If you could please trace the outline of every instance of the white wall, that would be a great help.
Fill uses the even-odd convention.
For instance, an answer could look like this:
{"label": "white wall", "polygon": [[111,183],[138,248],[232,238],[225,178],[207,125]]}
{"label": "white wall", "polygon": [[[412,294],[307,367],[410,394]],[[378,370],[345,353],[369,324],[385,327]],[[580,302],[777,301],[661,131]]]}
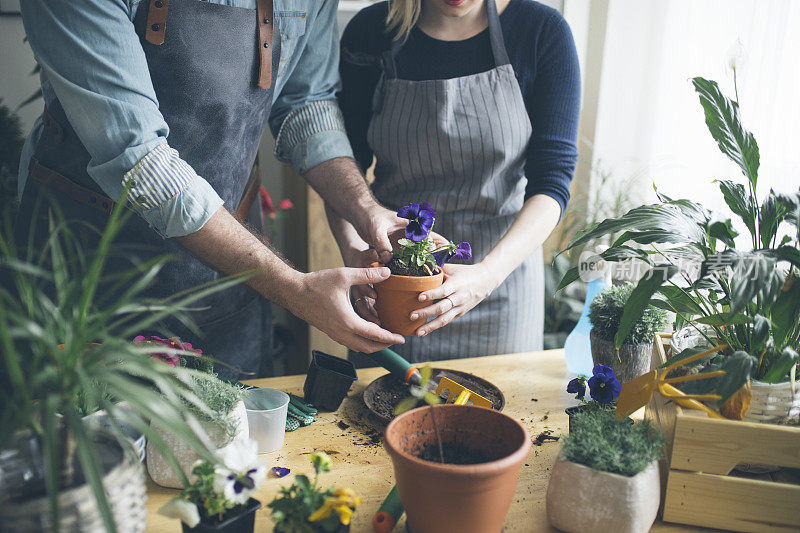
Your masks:
{"label": "white wall", "polygon": [[[24,32],[21,16],[0,16],[0,97],[5,105],[9,106],[12,111],[29,96],[38,90],[39,86],[38,76],[31,76],[30,72],[35,66],[33,55],[27,43],[23,42]],[[27,133],[36,118],[41,112],[43,104],[39,101],[25,107],[18,111],[22,124],[23,130]]]}

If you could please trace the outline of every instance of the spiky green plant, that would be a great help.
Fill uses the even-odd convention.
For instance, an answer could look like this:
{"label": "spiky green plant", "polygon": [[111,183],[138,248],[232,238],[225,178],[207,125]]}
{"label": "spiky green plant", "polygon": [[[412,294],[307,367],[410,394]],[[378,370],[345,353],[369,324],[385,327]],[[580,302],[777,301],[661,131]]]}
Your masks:
{"label": "spiky green plant", "polygon": [[563,460],[587,466],[595,470],[631,477],[641,472],[656,459],[660,458],[665,441],[660,432],[654,428],[647,418],[640,422],[631,423],[630,419],[617,420],[614,410],[601,409],[591,412],[578,412],[573,417],[569,434],[562,437],[562,448],[561,455]]}
{"label": "spiky green plant", "polygon": [[[161,452],[180,476],[184,476],[174,455],[150,423],[159,426],[195,449],[203,459],[216,460],[207,447],[208,441],[193,413],[213,414],[188,384],[202,372],[178,366],[172,367],[148,356],[149,349],[130,342],[132,338],[168,317],[176,317],[193,327],[184,311],[195,301],[240,282],[249,273],[215,282],[160,300],[143,295],[169,257],[163,257],[135,262],[125,272],[106,273],[107,260],[115,251],[112,242],[131,213],[127,206],[129,185],[120,197],[94,249],[84,248],[76,232],[87,227],[65,222],[54,204],[49,212],[47,242],[34,247],[31,240],[18,248],[11,233],[12,222],[6,218],[0,241],[0,309],[0,406],[0,450],[7,446],[17,434],[28,432],[40,441],[43,452],[46,491],[49,498],[51,518],[57,531],[59,520],[58,492],[63,485],[62,475],[75,454],[79,460],[83,476],[91,488],[108,531],[117,531],[103,485],[103,473],[92,436],[83,423],[77,400],[106,410],[112,423],[112,434],[120,443],[127,442],[121,421],[137,429]],[[33,220],[29,235],[36,233]]]}
{"label": "spiky green plant", "polygon": [[[718,408],[752,378],[771,383],[788,380],[800,358],[800,216],[800,191],[789,194],[768,193],[760,203],[757,186],[760,156],[755,137],[741,123],[738,102],[726,97],[715,82],[698,77],[692,80],[705,114],[706,124],[720,151],[740,167],[745,183],[718,179],[720,191],[731,213],[741,219],[749,234],[749,245],[736,247],[737,233],[728,216],[714,216],[700,204],[659,194],[659,203],[637,207],[620,217],[607,219],[585,230],[569,245],[568,250],[608,234],[621,234],[601,256],[605,261],[618,262],[636,259],[650,267],[631,293],[615,337],[618,348],[649,304],[676,313],[678,324],[708,324],[714,329],[714,338],[709,338],[701,328],[696,328],[711,343],[725,344],[727,348],[715,365],[705,370],[725,370],[723,377],[694,381],[698,393],[716,392],[720,397]],[[576,266],[566,274],[559,285],[559,290],[580,278]],[[684,268],[689,263],[700,268]],[[692,351],[677,357],[688,357]]]}
{"label": "spiky green plant", "polygon": [[[614,341],[626,305],[634,288],[633,284],[623,284],[609,287],[598,295],[590,305],[589,318],[593,327],[592,331],[598,338],[609,341]],[[655,333],[663,330],[667,324],[667,312],[649,304],[642,314],[630,329],[629,333],[623,340],[622,344],[648,344],[652,342]]]}

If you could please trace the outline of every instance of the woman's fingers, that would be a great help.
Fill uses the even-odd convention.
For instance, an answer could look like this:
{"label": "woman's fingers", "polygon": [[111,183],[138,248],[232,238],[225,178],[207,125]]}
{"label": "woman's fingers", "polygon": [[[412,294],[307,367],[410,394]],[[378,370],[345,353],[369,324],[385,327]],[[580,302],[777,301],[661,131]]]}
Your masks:
{"label": "woman's fingers", "polygon": [[446,296],[439,301],[431,305],[418,310],[413,311],[410,315],[410,320],[415,320],[419,318],[427,318],[441,315],[453,309],[456,305],[452,298],[454,294],[450,296]]}
{"label": "woman's fingers", "polygon": [[441,299],[445,297],[454,292],[455,289],[450,286],[447,281],[443,284],[436,288],[420,293],[418,300],[421,302],[437,300]]}
{"label": "woman's fingers", "polygon": [[458,309],[451,309],[451,310],[441,315],[435,319],[425,324],[419,328],[416,333],[417,337],[422,337],[446,325],[459,316],[459,312]]}

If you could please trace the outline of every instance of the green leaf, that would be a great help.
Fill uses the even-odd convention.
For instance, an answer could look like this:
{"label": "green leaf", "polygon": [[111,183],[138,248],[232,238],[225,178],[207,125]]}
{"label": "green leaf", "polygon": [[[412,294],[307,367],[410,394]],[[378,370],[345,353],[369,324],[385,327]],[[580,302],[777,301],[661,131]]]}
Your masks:
{"label": "green leaf", "polygon": [[730,218],[724,221],[717,221],[712,223],[709,227],[709,235],[721,241],[729,248],[735,248],[735,239],[739,234],[732,227]]}
{"label": "green leaf", "polygon": [[441,403],[441,398],[434,393],[430,391],[427,391],[424,396],[423,399],[428,405],[435,405]]}
{"label": "green leaf", "polygon": [[666,265],[653,268],[644,275],[633,290],[630,295],[621,318],[619,328],[615,336],[615,345],[618,350],[633,326],[642,316],[652,297],[655,292],[674,275],[678,272],[678,268],[672,265]]}
{"label": "green leaf", "polygon": [[672,311],[684,313],[699,314],[703,313],[703,308],[687,290],[681,288],[673,285],[663,285],[658,291],[666,300]]}
{"label": "green leaf", "polygon": [[570,268],[564,275],[557,287],[555,292],[559,292],[579,279],[579,270],[577,266]]}
{"label": "green leaf", "polygon": [[785,347],[776,360],[771,363],[765,374],[759,380],[768,383],[777,383],[787,380],[790,370],[797,364],[800,359],[796,351],[789,347]]}
{"label": "green leaf", "polygon": [[741,184],[728,180],[719,180],[718,183],[724,199],[726,203],[733,213],[740,217],[752,235],[756,234],[754,211],[754,201],[748,190]]}
{"label": "green leaf", "polygon": [[769,337],[770,329],[770,321],[765,317],[759,314],[755,314],[753,321],[752,337],[750,349],[755,353],[758,353],[762,352]]}
{"label": "green leaf", "polygon": [[717,358],[714,363],[707,364],[699,374],[722,370],[726,373],[721,376],[698,380],[681,384],[679,388],[687,394],[701,394],[716,393],[722,397],[717,403],[718,408],[722,406],[727,400],[749,381],[757,365],[757,359],[743,351],[737,351],[732,354]]}
{"label": "green leaf", "polygon": [[743,310],[771,281],[772,276],[776,275],[775,268],[775,260],[767,255],[758,253],[736,255],[733,262],[733,274],[730,281],[730,315],[733,316]]}
{"label": "green leaf", "polygon": [[692,80],[705,114],[706,123],[711,134],[721,151],[740,167],[744,175],[751,182],[753,190],[756,189],[759,160],[759,150],[753,134],[745,129],[741,123],[738,104],[723,95],[717,83],[700,77],[696,77]]}
{"label": "green leaf", "polygon": [[398,415],[415,408],[417,406],[418,402],[417,398],[412,397],[408,397],[400,401],[396,406],[394,410],[394,414]]}
{"label": "green leaf", "polygon": [[780,261],[786,261],[796,268],[800,269],[800,249],[787,245],[782,245],[776,249],[772,250],[772,254]]}
{"label": "green leaf", "polygon": [[798,327],[798,322],[800,322],[800,282],[791,277],[785,284],[776,299],[772,307],[771,317],[773,322],[773,326],[772,333],[775,346],[780,349],[791,335]]}
{"label": "green leaf", "polygon": [[714,326],[725,326],[737,324],[748,324],[753,322],[753,319],[748,316],[743,314],[739,314],[732,316],[728,313],[717,313],[696,318],[696,322]]}
{"label": "green leaf", "polygon": [[759,226],[760,239],[762,248],[769,248],[775,237],[782,218],[784,213],[784,208],[778,204],[775,194],[771,189],[769,194],[765,197],[760,209]]}

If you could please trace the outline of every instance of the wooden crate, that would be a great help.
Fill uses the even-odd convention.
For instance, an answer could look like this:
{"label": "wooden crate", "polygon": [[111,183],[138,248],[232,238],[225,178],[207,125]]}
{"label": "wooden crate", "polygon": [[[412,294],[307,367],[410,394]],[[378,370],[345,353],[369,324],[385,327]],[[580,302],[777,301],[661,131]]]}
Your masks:
{"label": "wooden crate", "polygon": [[[667,440],[665,458],[662,462],[662,516],[664,521],[739,531],[800,531],[800,477],[787,469],[800,469],[800,427],[792,427],[708,418],[704,413],[682,408],[655,393],[644,414],[659,427]],[[670,334],[657,334],[653,352],[654,368],[670,358]],[[735,466],[742,463],[779,466],[785,469],[773,474],[745,475],[733,470]]]}

